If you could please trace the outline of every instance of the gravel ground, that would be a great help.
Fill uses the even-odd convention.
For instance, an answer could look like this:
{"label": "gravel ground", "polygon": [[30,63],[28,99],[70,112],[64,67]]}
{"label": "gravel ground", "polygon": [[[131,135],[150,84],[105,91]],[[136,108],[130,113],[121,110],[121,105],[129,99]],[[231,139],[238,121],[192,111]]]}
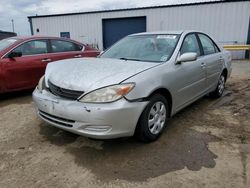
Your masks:
{"label": "gravel ground", "polygon": [[107,187],[192,187],[227,187],[250,187],[250,61],[233,62],[234,72],[227,84],[227,89],[223,98],[216,100],[206,97],[196,102],[173,117],[161,138],[156,142],[149,144],[138,143],[132,138],[127,138],[104,141],[92,140],[66,132],[50,126],[38,119],[34,110],[30,91],[5,95],[0,95],[0,187]]}

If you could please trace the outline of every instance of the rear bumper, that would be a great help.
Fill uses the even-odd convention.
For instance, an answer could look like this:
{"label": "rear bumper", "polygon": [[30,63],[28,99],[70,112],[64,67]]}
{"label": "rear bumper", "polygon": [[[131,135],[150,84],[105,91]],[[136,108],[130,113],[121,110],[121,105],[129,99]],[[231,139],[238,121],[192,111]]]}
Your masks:
{"label": "rear bumper", "polygon": [[143,110],[148,102],[135,102],[131,103],[124,99],[118,101],[113,103],[99,104],[87,104],[76,101],[63,99],[53,95],[45,90],[41,94],[36,88],[33,94],[33,99],[36,105],[39,117],[40,117],[45,121],[54,126],[77,134],[93,138],[102,139],[106,139],[122,137],[131,136],[133,135],[139,118]]}

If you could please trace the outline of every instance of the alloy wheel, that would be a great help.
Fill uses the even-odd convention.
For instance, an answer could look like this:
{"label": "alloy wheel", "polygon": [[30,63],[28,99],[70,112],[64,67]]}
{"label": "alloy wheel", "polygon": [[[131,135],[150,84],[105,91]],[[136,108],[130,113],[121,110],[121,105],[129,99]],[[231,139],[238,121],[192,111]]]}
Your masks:
{"label": "alloy wheel", "polygon": [[152,106],[149,113],[148,122],[149,129],[152,134],[156,135],[160,133],[163,128],[166,121],[166,118],[167,116],[165,104],[162,102],[158,101]]}
{"label": "alloy wheel", "polygon": [[224,75],[221,75],[220,80],[219,78],[218,91],[220,95],[223,93],[223,92],[225,88],[225,79]]}

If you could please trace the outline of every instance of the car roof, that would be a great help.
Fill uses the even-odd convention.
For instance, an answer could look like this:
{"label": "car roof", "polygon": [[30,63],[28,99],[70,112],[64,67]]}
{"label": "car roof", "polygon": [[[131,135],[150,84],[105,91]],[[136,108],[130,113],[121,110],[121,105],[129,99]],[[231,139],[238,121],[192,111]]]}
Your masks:
{"label": "car roof", "polygon": [[39,39],[59,39],[69,40],[73,41],[71,39],[65,38],[56,37],[46,36],[38,36],[35,35],[31,36],[20,36],[10,37],[13,38],[23,40]]}
{"label": "car roof", "polygon": [[184,33],[196,32],[200,32],[201,31],[187,30],[177,30],[175,31],[160,31],[146,32],[138,33],[130,35],[128,36],[133,36],[148,35],[156,35],[169,34],[173,34],[180,35]]}
{"label": "car roof", "polygon": [[27,41],[36,39],[40,40],[38,39],[57,39],[69,41],[82,45],[86,45],[84,43],[74,40],[67,38],[60,37],[44,36],[38,36],[35,35],[31,36],[21,36],[9,37],[15,39],[22,41]]}

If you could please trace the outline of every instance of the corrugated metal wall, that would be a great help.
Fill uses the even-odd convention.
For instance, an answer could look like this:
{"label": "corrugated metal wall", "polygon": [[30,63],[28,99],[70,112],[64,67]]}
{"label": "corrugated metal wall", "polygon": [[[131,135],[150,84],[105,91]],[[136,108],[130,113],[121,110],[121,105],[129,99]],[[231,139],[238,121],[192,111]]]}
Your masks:
{"label": "corrugated metal wall", "polygon": [[[95,13],[75,15],[48,17],[40,17],[32,19],[34,34],[56,36],[60,36],[60,32],[70,32],[71,38],[86,43],[93,44],[97,43],[101,50],[103,46],[102,31],[102,19],[111,18],[146,16],[147,18],[147,31],[168,30],[180,30],[187,29],[204,31],[214,37],[219,42],[226,44],[236,43],[245,44],[247,40],[249,19],[250,15],[250,1],[246,1],[244,2],[216,3],[217,4],[205,4],[189,6],[184,6],[160,8],[148,9],[133,10],[113,12]],[[39,29],[39,33],[35,32],[38,27]]]}

